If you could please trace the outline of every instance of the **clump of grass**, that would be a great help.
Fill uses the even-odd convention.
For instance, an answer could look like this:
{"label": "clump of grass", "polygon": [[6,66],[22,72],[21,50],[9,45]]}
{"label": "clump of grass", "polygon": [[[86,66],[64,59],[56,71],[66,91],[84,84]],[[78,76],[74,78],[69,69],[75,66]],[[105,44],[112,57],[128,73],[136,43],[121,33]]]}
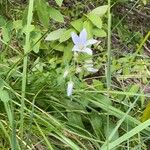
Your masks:
{"label": "clump of grass", "polygon": [[[143,122],[140,121],[147,102],[150,97],[148,93],[144,93],[144,86],[149,86],[149,59],[142,51],[147,44],[150,33],[144,30],[145,34],[141,34],[126,35],[126,31],[122,29],[129,29],[129,24],[125,22],[126,17],[140,2],[135,2],[125,16],[118,19],[112,8],[119,4],[109,0],[104,3],[108,3],[108,15],[104,17],[104,22],[106,21],[107,25],[108,39],[99,38],[104,44],[94,47],[97,53],[96,56],[101,64],[101,67],[99,72],[85,76],[83,80],[76,75],[75,78],[75,88],[74,93],[71,99],[66,96],[66,87],[65,83],[61,78],[65,63],[61,63],[63,52],[61,51],[50,50],[49,45],[43,41],[47,28],[38,23],[36,0],[30,0],[27,9],[24,13],[25,24],[18,21],[12,23],[19,28],[19,32],[12,30],[7,30],[10,25],[8,20],[4,21],[5,16],[0,18],[0,25],[2,29],[2,51],[0,61],[0,67],[1,71],[0,76],[0,106],[1,110],[0,113],[1,119],[0,124],[1,136],[0,144],[2,149],[7,149],[11,147],[11,149],[47,149],[54,150],[60,149],[64,150],[69,149],[77,150],[82,149],[89,150],[102,149],[100,150],[113,149],[148,149],[145,144],[149,141],[150,129],[150,122],[149,117]],[[123,42],[132,43],[132,47],[136,48],[129,53],[124,51],[124,47],[130,48],[129,44],[122,47]],[[31,50],[37,46],[41,42],[39,54]],[[35,35],[40,30],[42,35],[33,42]],[[116,55],[115,51],[119,52],[120,49],[125,52]],[[130,83],[125,84],[126,78],[130,78]],[[10,39],[8,31],[13,31]],[[135,74],[138,79],[137,83],[132,79],[135,79]],[[89,5],[98,3],[96,1],[92,1]],[[82,14],[76,14],[76,18]],[[19,39],[15,44],[15,38]],[[45,4],[44,1],[37,1]],[[119,49],[113,49],[119,46]],[[140,60],[141,64],[136,62]],[[105,70],[103,66],[108,67]],[[19,20],[23,20],[21,17]],[[35,31],[32,25],[34,25]],[[107,43],[105,46],[106,39]],[[138,36],[136,40],[136,35]]]}

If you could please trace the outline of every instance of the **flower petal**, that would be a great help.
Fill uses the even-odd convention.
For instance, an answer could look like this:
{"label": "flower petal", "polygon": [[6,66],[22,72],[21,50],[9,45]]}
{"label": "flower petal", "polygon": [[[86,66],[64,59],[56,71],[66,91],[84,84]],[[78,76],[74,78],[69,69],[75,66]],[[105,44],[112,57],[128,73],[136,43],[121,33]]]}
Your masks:
{"label": "flower petal", "polygon": [[80,52],[82,51],[78,48],[79,47],[75,45],[72,50],[72,51],[77,52],[75,51]]}
{"label": "flower petal", "polygon": [[86,42],[86,46],[92,45],[98,42],[98,41],[94,39],[91,39]]}
{"label": "flower petal", "polygon": [[86,48],[83,50],[81,51],[84,52],[90,55],[94,54],[93,53],[91,49],[90,48]]}
{"label": "flower petal", "polygon": [[79,38],[80,36],[80,42],[81,44],[86,45],[87,36],[87,32],[85,28],[80,32]]}
{"label": "flower petal", "polygon": [[95,73],[99,70],[91,67],[90,67],[85,69],[87,69],[87,71],[94,73]]}
{"label": "flower petal", "polygon": [[72,32],[71,34],[72,40],[75,45],[78,45],[80,43],[80,39],[78,35],[76,33]]}
{"label": "flower petal", "polygon": [[74,83],[71,81],[68,82],[67,91],[67,96],[70,97],[71,96],[73,91],[73,87]]}

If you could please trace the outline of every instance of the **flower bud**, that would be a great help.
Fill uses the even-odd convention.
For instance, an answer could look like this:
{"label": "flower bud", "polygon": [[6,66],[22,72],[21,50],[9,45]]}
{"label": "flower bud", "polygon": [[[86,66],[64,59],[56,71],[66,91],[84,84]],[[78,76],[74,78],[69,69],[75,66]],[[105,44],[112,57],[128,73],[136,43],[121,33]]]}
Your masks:
{"label": "flower bud", "polygon": [[74,83],[71,81],[68,82],[67,91],[67,96],[70,97],[71,96],[73,91],[73,87]]}

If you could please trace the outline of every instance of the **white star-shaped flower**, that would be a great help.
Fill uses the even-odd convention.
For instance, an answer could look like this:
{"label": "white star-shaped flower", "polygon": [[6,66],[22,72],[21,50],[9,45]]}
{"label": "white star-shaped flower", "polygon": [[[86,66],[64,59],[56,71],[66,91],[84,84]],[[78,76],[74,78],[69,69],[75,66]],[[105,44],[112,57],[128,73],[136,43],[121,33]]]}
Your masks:
{"label": "white star-shaped flower", "polygon": [[71,35],[74,45],[73,49],[72,50],[72,51],[77,52],[81,52],[86,53],[90,55],[94,54],[93,53],[91,49],[87,47],[96,43],[97,43],[97,40],[93,39],[87,40],[87,33],[86,29],[84,29],[80,32],[79,36],[75,33],[73,32]]}

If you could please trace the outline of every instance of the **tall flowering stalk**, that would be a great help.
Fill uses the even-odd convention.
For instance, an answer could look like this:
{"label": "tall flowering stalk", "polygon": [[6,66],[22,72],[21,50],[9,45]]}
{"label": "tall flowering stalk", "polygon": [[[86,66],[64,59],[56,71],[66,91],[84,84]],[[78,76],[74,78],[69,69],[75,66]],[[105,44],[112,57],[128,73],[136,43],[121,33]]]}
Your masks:
{"label": "tall flowering stalk", "polygon": [[[97,40],[93,39],[89,39],[88,41],[87,36],[87,32],[85,28],[80,32],[79,36],[75,33],[74,32],[71,34],[72,40],[74,44],[72,51],[74,52],[74,59],[75,63],[73,64],[76,64],[78,59],[78,55],[79,57],[80,53],[83,53],[89,55],[91,58],[93,54],[93,53],[92,49],[88,46],[94,45],[93,44],[97,43]],[[99,70],[92,67],[94,66],[93,63],[92,58],[89,59],[84,61],[84,65],[83,63],[81,67],[80,68],[77,64],[76,66],[76,72],[81,72],[82,70],[81,68],[82,66],[84,70],[85,68],[88,72],[92,72],[93,73],[98,71]],[[70,78],[70,80],[67,85],[67,96],[72,96],[74,83]],[[68,71],[65,71],[63,77],[66,77],[69,73]]]}

